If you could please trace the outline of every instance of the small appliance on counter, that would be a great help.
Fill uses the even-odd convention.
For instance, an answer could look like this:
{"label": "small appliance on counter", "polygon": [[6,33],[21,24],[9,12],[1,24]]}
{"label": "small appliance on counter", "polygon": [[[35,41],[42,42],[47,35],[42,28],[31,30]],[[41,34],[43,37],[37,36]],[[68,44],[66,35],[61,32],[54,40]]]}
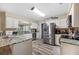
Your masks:
{"label": "small appliance on counter", "polygon": [[12,35],[17,35],[18,33],[19,32],[16,31],[12,32]]}
{"label": "small appliance on counter", "polygon": [[32,35],[33,40],[36,40],[37,33],[36,35],[37,32],[37,29],[31,29]]}

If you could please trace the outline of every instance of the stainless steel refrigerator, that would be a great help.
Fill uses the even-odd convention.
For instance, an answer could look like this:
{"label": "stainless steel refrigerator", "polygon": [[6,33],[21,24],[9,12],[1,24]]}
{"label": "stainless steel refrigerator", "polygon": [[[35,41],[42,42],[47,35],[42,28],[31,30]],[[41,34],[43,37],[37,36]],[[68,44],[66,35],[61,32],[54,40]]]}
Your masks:
{"label": "stainless steel refrigerator", "polygon": [[41,27],[42,27],[42,34],[41,38],[42,38],[44,43],[49,44],[55,46],[55,32],[56,24],[54,23],[50,23],[50,25],[48,25],[45,23],[43,23]]}

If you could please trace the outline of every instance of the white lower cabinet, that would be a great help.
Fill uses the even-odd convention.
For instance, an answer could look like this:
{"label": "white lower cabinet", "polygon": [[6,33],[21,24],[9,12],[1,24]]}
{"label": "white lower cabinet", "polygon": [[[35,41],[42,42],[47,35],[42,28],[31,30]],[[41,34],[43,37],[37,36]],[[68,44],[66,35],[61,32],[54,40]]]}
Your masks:
{"label": "white lower cabinet", "polygon": [[66,43],[61,43],[61,46],[60,51],[61,55],[79,55],[79,46],[78,45],[74,45]]}
{"label": "white lower cabinet", "polygon": [[53,55],[60,55],[60,47],[58,46],[53,46]]}
{"label": "white lower cabinet", "polygon": [[23,42],[11,45],[12,55],[32,55],[32,40],[30,39],[28,40],[27,40]]}
{"label": "white lower cabinet", "polygon": [[60,42],[61,34],[59,34],[57,35],[56,33],[55,38],[55,44],[59,46],[60,46]]}

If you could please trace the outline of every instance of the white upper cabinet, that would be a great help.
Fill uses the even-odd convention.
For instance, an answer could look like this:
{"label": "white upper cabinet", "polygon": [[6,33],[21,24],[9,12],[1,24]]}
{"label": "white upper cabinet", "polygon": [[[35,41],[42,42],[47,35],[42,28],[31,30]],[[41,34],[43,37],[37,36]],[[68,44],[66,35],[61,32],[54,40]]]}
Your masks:
{"label": "white upper cabinet", "polygon": [[72,15],[72,27],[79,27],[79,4],[77,3],[74,4],[73,3],[69,14],[70,15]]}
{"label": "white upper cabinet", "polygon": [[67,20],[65,19],[61,19],[59,22],[59,27],[62,28],[67,28]]}
{"label": "white upper cabinet", "polygon": [[38,28],[38,24],[36,23],[32,23],[31,28],[36,28],[37,29]]}
{"label": "white upper cabinet", "polygon": [[79,27],[79,4],[77,3],[75,4],[74,4],[73,8],[72,19],[72,23],[73,27]]}
{"label": "white upper cabinet", "polygon": [[12,23],[11,19],[13,18],[9,17],[6,17],[6,28],[11,28],[12,27]]}
{"label": "white upper cabinet", "polygon": [[17,19],[12,20],[14,21],[13,24],[13,28],[18,28],[18,23],[19,23]]}
{"label": "white upper cabinet", "polygon": [[57,19],[49,21],[46,22],[49,23],[55,23],[56,24],[56,28],[67,28],[68,27],[67,24],[67,18],[62,18],[64,19]]}
{"label": "white upper cabinet", "polygon": [[10,17],[6,17],[6,28],[18,28],[18,20],[14,18]]}

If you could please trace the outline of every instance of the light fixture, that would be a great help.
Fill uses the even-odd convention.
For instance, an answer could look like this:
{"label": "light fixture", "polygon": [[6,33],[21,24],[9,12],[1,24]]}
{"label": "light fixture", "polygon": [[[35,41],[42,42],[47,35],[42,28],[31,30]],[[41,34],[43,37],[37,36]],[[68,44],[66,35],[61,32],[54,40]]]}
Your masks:
{"label": "light fixture", "polygon": [[35,7],[32,7],[31,10],[32,11],[37,14],[43,17],[45,17],[45,14],[40,11],[40,10]]}

